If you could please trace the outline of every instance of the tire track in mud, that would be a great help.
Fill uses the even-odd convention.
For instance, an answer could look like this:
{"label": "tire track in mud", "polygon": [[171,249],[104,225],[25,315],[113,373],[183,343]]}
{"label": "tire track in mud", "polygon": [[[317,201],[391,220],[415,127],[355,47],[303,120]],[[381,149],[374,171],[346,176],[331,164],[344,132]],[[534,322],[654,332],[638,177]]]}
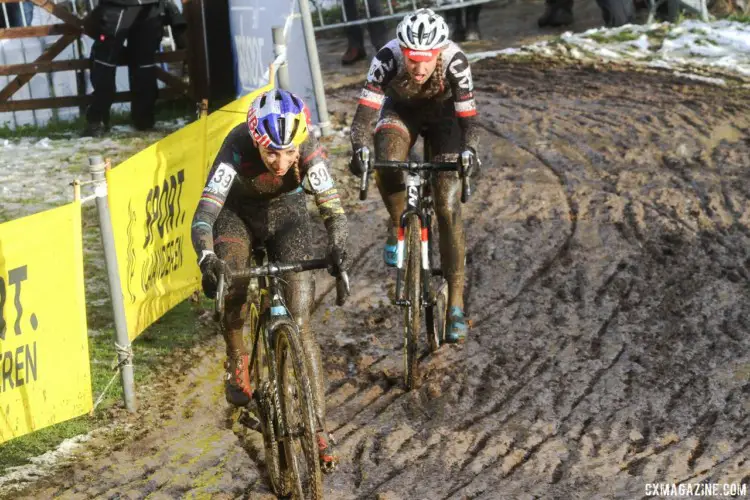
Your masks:
{"label": "tire track in mud", "polygon": [[[570,220],[569,232],[564,238],[562,242],[548,259],[542,261],[541,265],[537,267],[530,277],[522,283],[516,294],[498,308],[505,308],[514,303],[526,290],[532,286],[550,270],[568,251],[576,231],[578,215],[578,206],[572,196],[570,188],[563,173],[554,168],[551,160],[542,153],[536,151],[520,142],[516,136],[507,133],[503,133],[482,120],[478,123],[484,130],[498,137],[505,139],[518,148],[533,156],[557,178],[566,201]],[[477,327],[492,316],[496,311],[492,310],[474,322]]]}
{"label": "tire track in mud", "polygon": [[[378,199],[360,207],[356,183],[346,175],[347,152],[332,154],[332,171],[341,185],[355,243],[353,295],[340,314],[333,306],[334,280],[320,272],[315,316],[329,379],[327,414],[343,460],[339,472],[325,478],[326,498],[455,498],[536,497],[595,498],[616,490],[624,498],[639,498],[647,481],[748,479],[750,420],[745,402],[750,384],[750,341],[747,335],[750,300],[747,278],[750,265],[749,141],[720,130],[729,123],[739,131],[750,131],[750,95],[740,90],[674,80],[671,75],[561,66],[553,62],[520,64],[491,59],[475,65],[476,89],[493,89],[493,95],[479,94],[484,170],[467,209],[467,261],[469,265],[466,304],[475,319],[467,343],[421,357],[424,385],[408,394],[402,388],[401,313],[386,300],[394,277],[383,267],[379,252],[385,213]],[[166,383],[158,390],[173,394],[184,389],[194,408],[190,416],[181,415],[179,405],[156,404],[163,417],[150,419],[148,433],[112,454],[99,455],[76,466],[98,492],[157,493],[180,496],[207,493],[228,498],[270,498],[263,462],[263,445],[257,433],[238,429],[230,411],[216,417],[216,405],[223,403],[217,365],[223,345],[219,340],[209,347],[217,350],[185,375],[180,385]],[[140,462],[146,448],[157,454],[176,455],[208,439],[215,439],[206,450],[195,450],[196,462],[171,457],[165,465]],[[30,496],[85,495],[60,476],[38,487]],[[358,87],[334,91],[328,105],[334,117],[349,111]],[[212,473],[227,471],[218,488],[198,481],[200,457]],[[175,473],[177,479],[162,484],[156,478]],[[182,425],[192,430],[176,437]]]}

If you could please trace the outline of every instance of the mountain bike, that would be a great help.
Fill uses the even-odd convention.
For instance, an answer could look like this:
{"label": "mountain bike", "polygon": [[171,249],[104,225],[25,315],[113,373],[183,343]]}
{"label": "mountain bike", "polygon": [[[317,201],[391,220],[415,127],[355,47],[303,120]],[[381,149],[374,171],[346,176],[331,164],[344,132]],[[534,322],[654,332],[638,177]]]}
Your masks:
{"label": "mountain bike", "polygon": [[[471,188],[468,167],[471,158],[464,158],[456,162],[373,161],[367,148],[363,148],[359,154],[363,172],[360,185],[360,201],[367,198],[369,173],[375,169],[401,170],[405,172],[406,196],[406,207],[400,217],[400,224],[398,229],[396,289],[394,303],[404,308],[404,381],[408,391],[419,386],[418,353],[418,339],[421,328],[421,309],[425,308],[425,320],[431,352],[437,351],[445,338],[448,302],[448,288],[440,267],[434,265],[434,246],[433,242],[435,215],[431,186],[432,174],[442,171],[458,171],[462,182],[461,202],[466,204],[471,194]],[[425,141],[425,158],[431,158],[428,142]]]}
{"label": "mountain bike", "polygon": [[[305,358],[298,327],[287,310],[280,281],[282,273],[299,272],[327,268],[327,260],[319,259],[288,263],[266,262],[267,257],[263,248],[253,249],[250,268],[232,273],[232,283],[240,287],[248,281],[248,310],[245,328],[250,334],[251,352],[248,370],[254,387],[253,396],[264,442],[266,464],[272,488],[277,495],[305,499],[319,499],[323,498],[321,467],[319,461],[316,434],[320,431],[326,432],[325,423],[318,420],[312,390],[312,381]],[[218,280],[214,320],[221,321],[224,311],[224,297],[227,286],[225,274],[221,274]],[[346,272],[338,272],[336,305],[342,306],[349,293],[349,282]],[[250,409],[244,407],[245,419]]]}

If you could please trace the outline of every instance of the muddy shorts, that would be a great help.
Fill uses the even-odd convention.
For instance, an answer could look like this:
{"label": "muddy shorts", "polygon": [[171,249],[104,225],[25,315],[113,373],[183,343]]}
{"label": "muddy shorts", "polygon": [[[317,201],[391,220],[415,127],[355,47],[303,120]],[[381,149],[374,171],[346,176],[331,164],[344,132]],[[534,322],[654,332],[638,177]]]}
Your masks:
{"label": "muddy shorts", "polygon": [[386,98],[374,134],[390,131],[397,132],[408,138],[410,147],[412,147],[418,138],[421,131],[425,130],[425,140],[429,142],[433,156],[439,156],[456,155],[460,152],[462,137],[460,126],[456,117],[453,104],[450,99],[438,104],[434,103],[412,106],[396,102],[390,98]]}
{"label": "muddy shorts", "polygon": [[270,261],[287,262],[312,258],[311,219],[307,209],[305,193],[301,189],[297,191],[282,195],[268,202],[238,204],[228,200],[227,204],[220,213],[213,228],[214,242],[214,251],[218,257],[228,263],[232,270],[245,269],[248,265],[252,247],[265,246]]}

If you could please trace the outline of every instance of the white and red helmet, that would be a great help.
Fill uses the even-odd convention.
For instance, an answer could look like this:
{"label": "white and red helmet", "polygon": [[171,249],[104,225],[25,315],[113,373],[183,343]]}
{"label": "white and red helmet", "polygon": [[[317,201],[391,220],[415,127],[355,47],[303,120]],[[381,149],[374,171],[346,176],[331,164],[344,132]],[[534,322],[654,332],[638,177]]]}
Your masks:
{"label": "white and red helmet", "polygon": [[449,41],[449,28],[443,17],[430,9],[422,8],[404,17],[397,27],[397,38],[404,54],[407,58],[417,61],[425,61],[433,59]]}

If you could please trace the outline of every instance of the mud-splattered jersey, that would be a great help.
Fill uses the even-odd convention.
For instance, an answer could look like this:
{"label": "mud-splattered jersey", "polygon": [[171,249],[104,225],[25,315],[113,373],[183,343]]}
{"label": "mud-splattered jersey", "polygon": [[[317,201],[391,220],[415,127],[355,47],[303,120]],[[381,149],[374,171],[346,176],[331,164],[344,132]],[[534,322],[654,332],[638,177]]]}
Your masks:
{"label": "mud-splattered jersey", "polygon": [[213,249],[213,225],[224,206],[238,213],[262,209],[263,203],[288,194],[303,191],[312,194],[327,228],[341,223],[346,224],[345,216],[334,181],[329,171],[327,157],[323,148],[311,133],[300,146],[300,157],[297,168],[291,168],[283,177],[276,176],[267,169],[250,135],[246,124],[242,123],[233,129],[224,141],[211,169],[194,217],[192,227],[192,239],[197,254]]}
{"label": "mud-splattered jersey", "polygon": [[[404,104],[414,108],[416,113],[424,112],[425,106],[442,107],[444,100],[453,99],[455,114],[459,121],[463,135],[463,144],[476,150],[478,139],[474,119],[477,114],[471,70],[468,60],[459,46],[451,41],[440,53],[442,72],[436,71],[422,86],[415,86],[409,76],[398,40],[393,39],[381,49],[372,60],[365,86],[362,90],[351,129],[351,140],[355,149],[364,146],[372,147],[372,136],[374,123],[387,97],[397,104]],[[433,79],[440,79],[440,85],[431,84]]]}

